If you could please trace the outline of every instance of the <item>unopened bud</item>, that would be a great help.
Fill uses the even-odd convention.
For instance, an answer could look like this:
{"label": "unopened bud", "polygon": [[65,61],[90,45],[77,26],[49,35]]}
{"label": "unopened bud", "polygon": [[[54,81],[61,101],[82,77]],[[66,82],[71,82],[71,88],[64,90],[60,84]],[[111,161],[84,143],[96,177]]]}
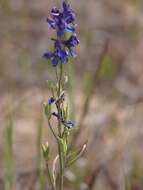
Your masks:
{"label": "unopened bud", "polygon": [[46,144],[42,144],[42,149],[43,155],[46,161],[47,160],[49,159],[49,146],[48,141]]}

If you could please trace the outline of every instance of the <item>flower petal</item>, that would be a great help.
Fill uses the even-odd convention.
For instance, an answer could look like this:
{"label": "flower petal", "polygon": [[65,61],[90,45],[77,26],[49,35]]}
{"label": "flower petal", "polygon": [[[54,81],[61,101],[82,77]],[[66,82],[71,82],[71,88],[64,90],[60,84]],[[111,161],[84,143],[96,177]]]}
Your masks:
{"label": "flower petal", "polygon": [[48,100],[48,104],[50,105],[55,102],[55,99],[52,97],[51,96]]}
{"label": "flower petal", "polygon": [[69,52],[72,57],[72,58],[76,58],[77,55],[76,54],[71,47],[70,49],[69,47]]}
{"label": "flower petal", "polygon": [[51,11],[51,16],[56,17],[58,17],[60,15],[60,11],[55,7],[53,7]]}
{"label": "flower petal", "polygon": [[56,22],[55,21],[48,18],[47,17],[47,22],[49,27],[53,29],[56,29]]}
{"label": "flower petal", "polygon": [[57,66],[58,65],[60,61],[59,57],[55,55],[52,60],[52,62],[53,66]]}
{"label": "flower petal", "polygon": [[51,52],[47,52],[43,54],[43,58],[47,59],[51,59],[51,58],[53,55],[53,53]]}

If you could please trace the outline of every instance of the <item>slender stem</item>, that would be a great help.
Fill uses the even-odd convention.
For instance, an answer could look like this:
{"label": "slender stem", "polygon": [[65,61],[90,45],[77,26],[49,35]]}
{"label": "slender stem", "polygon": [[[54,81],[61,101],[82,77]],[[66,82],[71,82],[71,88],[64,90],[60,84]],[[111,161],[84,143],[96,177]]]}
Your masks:
{"label": "slender stem", "polygon": [[58,85],[58,99],[60,96],[60,94],[62,86],[62,80],[63,68],[63,64],[61,62],[60,67],[60,73]]}
{"label": "slender stem", "polygon": [[56,190],[56,187],[54,185],[50,171],[48,161],[46,161],[46,165],[47,171],[46,169],[47,173],[48,176],[49,180],[49,181],[52,187],[52,190]]}
{"label": "slender stem", "polygon": [[56,79],[58,82],[58,74],[57,67],[55,68],[56,72]]}
{"label": "slender stem", "polygon": [[60,176],[59,180],[60,178],[59,183],[59,190],[63,190],[63,181],[64,167],[63,158],[61,152],[60,145],[58,144],[59,160],[60,164]]}
{"label": "slender stem", "polygon": [[48,123],[49,127],[51,130],[53,134],[57,141],[58,139],[53,129],[49,120],[48,119]]}
{"label": "slender stem", "polygon": [[[47,160],[46,162],[47,174],[49,178],[49,180],[51,184],[52,188],[52,190],[56,190],[56,188],[54,184],[51,176],[49,167],[48,162]],[[48,119],[48,123],[50,130],[51,128],[51,131],[58,142],[58,139],[53,129],[49,120]]]}
{"label": "slender stem", "polygon": [[51,90],[53,98],[55,98],[54,89],[52,87]]}
{"label": "slender stem", "polygon": [[[59,190],[63,190],[63,182],[64,166],[64,161],[63,157],[59,143],[58,144],[58,150],[59,156],[60,172],[60,179],[59,183],[60,182],[59,186]],[[62,82],[63,66],[61,62],[60,67],[60,74],[58,84],[58,92],[57,94],[59,99],[61,91],[62,87]],[[59,137],[60,137],[62,136],[61,119],[60,118],[58,119],[58,123]],[[59,117],[60,115],[61,115],[61,111],[60,102],[57,102],[57,107]]]}
{"label": "slender stem", "polygon": [[[60,169],[59,176],[59,190],[63,190],[63,184],[64,168],[64,159],[61,148],[59,142],[58,138],[55,133],[50,123],[50,121],[48,121],[49,125],[50,128],[53,134],[57,141],[58,148],[59,160]],[[61,98],[60,97],[61,92],[62,88],[62,81],[63,69],[63,65],[61,62],[60,66],[60,70],[59,74],[56,67],[56,78],[58,86],[57,93],[57,99]],[[58,101],[57,100],[56,105],[59,117],[58,120],[58,135],[61,139],[62,135],[62,130],[61,115],[61,103],[62,102]]]}
{"label": "slender stem", "polygon": [[[59,100],[60,96],[60,95],[62,87],[62,79],[63,69],[63,65],[61,62],[60,67],[60,76],[57,78],[59,78],[58,83],[58,91],[57,94]],[[57,102],[56,107],[57,105],[58,115],[59,115],[58,124],[59,136],[61,137],[62,136],[61,121],[60,116],[61,118],[61,111],[60,102]]]}

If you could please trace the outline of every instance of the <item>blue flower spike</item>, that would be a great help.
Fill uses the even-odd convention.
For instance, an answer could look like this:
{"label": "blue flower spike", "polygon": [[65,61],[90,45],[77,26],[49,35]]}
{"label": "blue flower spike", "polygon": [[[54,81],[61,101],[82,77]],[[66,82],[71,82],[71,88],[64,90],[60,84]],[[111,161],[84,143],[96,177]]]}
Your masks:
{"label": "blue flower spike", "polygon": [[[49,60],[50,60],[53,66],[55,67],[60,64],[65,64],[67,63],[69,59],[68,58],[70,55],[73,59],[74,58],[76,57],[76,53],[74,52],[74,48],[79,44],[79,40],[76,35],[75,30],[75,25],[76,27],[75,20],[75,14],[73,10],[71,8],[67,1],[63,1],[62,8],[61,10],[55,7],[54,6],[51,10],[50,16],[47,20],[48,25],[50,28],[51,29],[55,30],[57,35],[56,39],[52,39],[54,42],[54,47],[53,51],[49,51],[44,53],[43,56],[44,59]],[[69,33],[70,33],[70,37],[68,39],[64,40],[65,36]]]}

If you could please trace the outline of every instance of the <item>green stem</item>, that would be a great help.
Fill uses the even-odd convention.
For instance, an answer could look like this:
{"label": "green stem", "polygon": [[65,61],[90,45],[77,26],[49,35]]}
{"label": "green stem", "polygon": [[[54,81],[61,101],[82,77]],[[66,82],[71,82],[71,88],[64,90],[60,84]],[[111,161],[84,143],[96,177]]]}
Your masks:
{"label": "green stem", "polygon": [[60,178],[59,183],[59,190],[63,190],[63,179],[64,171],[64,167],[63,158],[61,152],[60,145],[58,144],[59,160],[60,164],[60,176],[59,180]]}
{"label": "green stem", "polygon": [[50,128],[52,133],[56,139],[57,141],[58,139],[53,129],[49,120],[48,118],[48,122],[49,128]]}
{"label": "green stem", "polygon": [[56,74],[56,79],[58,82],[58,74],[57,67],[55,68]]}
{"label": "green stem", "polygon": [[[58,144],[58,150],[59,156],[60,172],[60,179],[59,183],[60,182],[59,186],[59,190],[63,190],[63,183],[64,167],[64,161],[63,157],[59,143]],[[61,62],[60,67],[60,74],[58,84],[58,97],[59,99],[60,95],[62,87],[62,82],[63,66]],[[63,136],[62,135],[61,121],[62,120],[58,119],[58,123],[59,137]],[[58,114],[61,115],[61,111],[60,102],[58,102],[57,105]]]}
{"label": "green stem", "polygon": [[[60,97],[60,95],[62,87],[62,81],[63,69],[63,65],[61,62],[60,67],[60,74],[58,75],[61,75],[57,78],[59,78],[58,83],[58,93],[57,91],[58,100]],[[59,136],[61,137],[62,136],[61,121],[59,117],[58,122],[58,126]],[[56,107],[57,105],[58,115],[61,116],[61,111],[60,102],[57,102]]]}
{"label": "green stem", "polygon": [[60,96],[60,94],[62,86],[62,80],[63,68],[63,64],[61,62],[60,67],[60,73],[58,85],[58,99]]}

